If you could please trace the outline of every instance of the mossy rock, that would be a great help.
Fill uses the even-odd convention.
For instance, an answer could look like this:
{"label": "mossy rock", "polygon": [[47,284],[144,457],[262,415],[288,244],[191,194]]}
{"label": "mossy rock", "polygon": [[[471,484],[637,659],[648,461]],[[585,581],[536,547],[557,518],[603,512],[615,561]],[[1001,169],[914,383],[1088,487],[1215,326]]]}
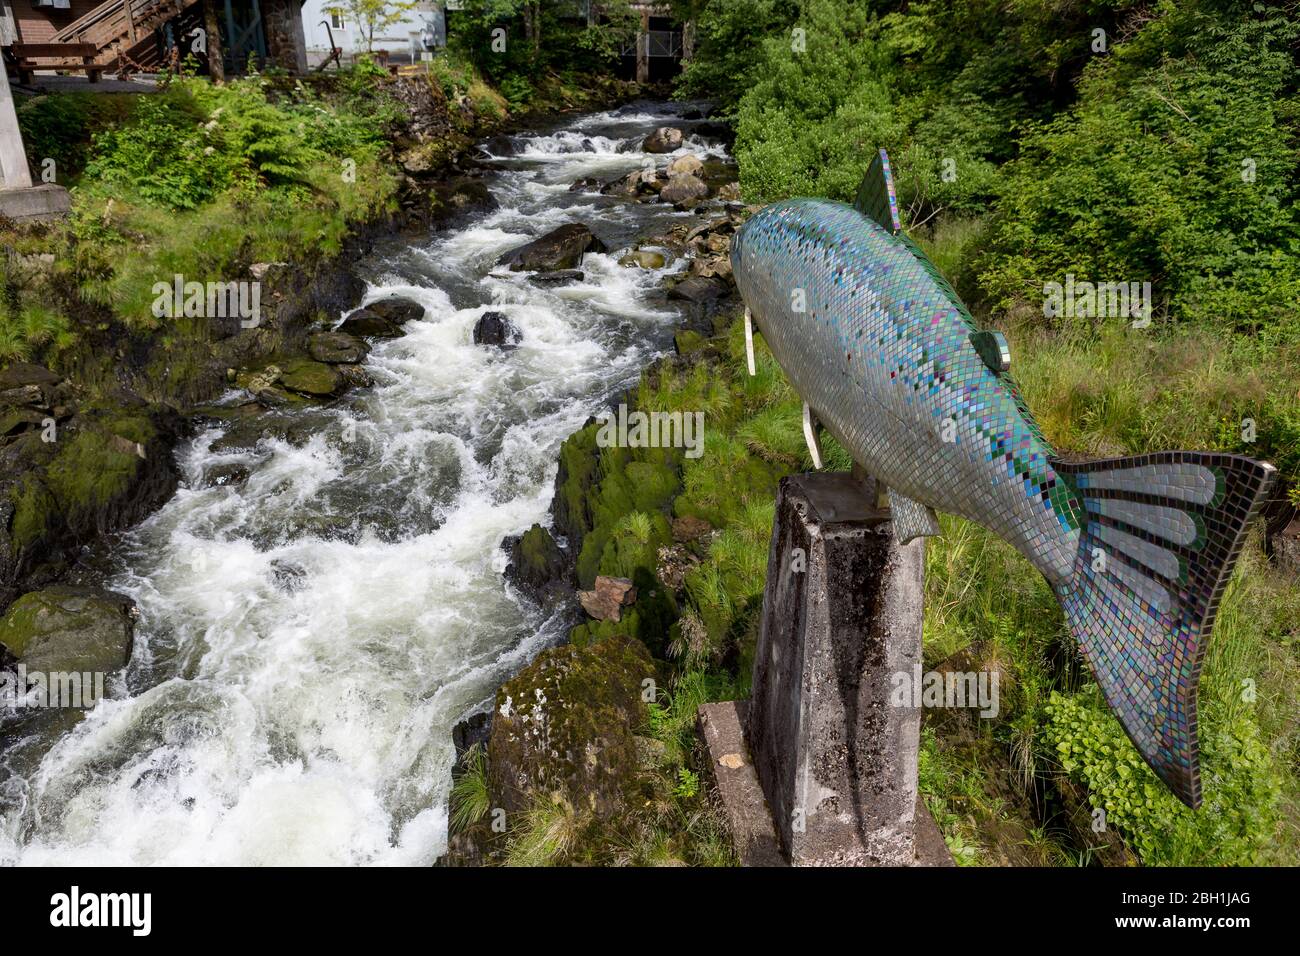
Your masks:
{"label": "mossy rock", "polygon": [[637,511],[650,512],[667,507],[680,489],[680,482],[677,469],[669,466],[645,461],[633,461],[626,466],[625,473],[631,489],[633,506]]}
{"label": "mossy rock", "polygon": [[0,622],[0,642],[31,671],[108,673],[124,667],[130,657],[133,641],[135,611],[133,602],[125,596],[101,589],[65,586],[56,586],[23,595],[12,604]]}
{"label": "mossy rock", "polygon": [[564,556],[550,532],[536,523],[510,545],[510,562],[506,571],[506,578],[534,595],[557,582],[562,582],[566,576],[566,564]]}
{"label": "mossy rock", "polygon": [[639,772],[635,735],[649,720],[643,696],[643,681],[656,678],[655,666],[645,646],[630,637],[615,635],[585,647],[566,645],[546,649],[534,662],[498,690],[488,749],[489,790],[493,807],[505,808],[507,815],[525,812],[540,800],[562,800],[598,819],[608,820],[627,812],[633,801]]}
{"label": "mossy rock", "polygon": [[366,344],[356,337],[343,332],[324,331],[312,333],[308,340],[308,348],[310,356],[315,361],[330,364],[355,364],[363,361],[368,351]]}
{"label": "mossy rock", "polygon": [[592,421],[563,442],[560,451],[555,493],[552,509],[555,530],[566,537],[571,550],[580,550],[586,535],[592,528],[593,522],[588,496],[597,478],[597,455],[596,436],[600,426]]}
{"label": "mossy rock", "polygon": [[291,392],[322,398],[334,396],[343,390],[344,380],[340,372],[331,365],[309,359],[293,359],[283,365],[279,384]]}
{"label": "mossy rock", "polygon": [[707,341],[703,335],[698,332],[690,330],[678,330],[674,336],[674,345],[676,353],[684,356],[698,351],[705,346]]}

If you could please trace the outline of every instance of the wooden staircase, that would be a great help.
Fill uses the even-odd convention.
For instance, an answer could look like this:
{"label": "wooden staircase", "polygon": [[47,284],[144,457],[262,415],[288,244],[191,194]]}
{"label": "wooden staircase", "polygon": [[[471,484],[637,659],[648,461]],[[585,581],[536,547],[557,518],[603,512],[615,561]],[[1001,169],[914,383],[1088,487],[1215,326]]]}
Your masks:
{"label": "wooden staircase", "polygon": [[87,14],[56,33],[51,41],[89,43],[97,47],[96,62],[110,72],[154,71],[163,67],[163,60],[154,37],[154,29],[178,15],[196,0],[106,0]]}

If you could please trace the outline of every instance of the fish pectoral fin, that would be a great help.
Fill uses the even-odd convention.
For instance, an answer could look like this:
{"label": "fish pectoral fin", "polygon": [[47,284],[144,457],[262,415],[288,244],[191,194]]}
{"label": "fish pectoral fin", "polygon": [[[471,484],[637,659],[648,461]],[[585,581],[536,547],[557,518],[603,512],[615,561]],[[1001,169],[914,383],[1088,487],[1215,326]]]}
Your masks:
{"label": "fish pectoral fin", "polygon": [[820,470],[823,466],[823,459],[818,431],[819,425],[816,420],[815,416],[807,402],[803,402],[803,426],[804,434],[815,469]]}
{"label": "fish pectoral fin", "polygon": [[889,494],[892,519],[894,530],[900,544],[906,544],[918,537],[939,536],[941,532],[935,511],[931,508],[905,496],[894,489],[890,489]]}

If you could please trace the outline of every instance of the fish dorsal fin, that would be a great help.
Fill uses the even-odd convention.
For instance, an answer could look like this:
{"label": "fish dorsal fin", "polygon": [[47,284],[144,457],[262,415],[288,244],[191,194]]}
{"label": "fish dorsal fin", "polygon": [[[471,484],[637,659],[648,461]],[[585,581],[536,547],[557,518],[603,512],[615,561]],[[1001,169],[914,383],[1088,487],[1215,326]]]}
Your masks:
{"label": "fish dorsal fin", "polygon": [[898,203],[889,160],[886,152],[882,147],[873,160],[858,190],[855,203],[856,209],[864,215],[872,219],[892,234],[897,235],[902,229],[898,209]]}
{"label": "fish dorsal fin", "polygon": [[981,359],[988,368],[996,373],[1003,373],[1010,370],[1011,358],[1008,344],[1004,336],[999,331],[987,330],[970,333],[970,339]]}

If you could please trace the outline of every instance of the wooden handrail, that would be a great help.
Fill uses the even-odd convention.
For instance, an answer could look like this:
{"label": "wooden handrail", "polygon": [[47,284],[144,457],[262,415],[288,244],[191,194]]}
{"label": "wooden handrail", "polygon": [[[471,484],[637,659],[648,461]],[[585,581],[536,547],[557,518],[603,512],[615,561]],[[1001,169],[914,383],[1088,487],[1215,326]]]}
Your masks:
{"label": "wooden handrail", "polygon": [[132,43],[137,42],[139,24],[146,22],[166,9],[178,13],[185,5],[172,0],[108,0],[56,33],[52,39],[61,42],[83,40],[95,43],[101,50],[119,38],[128,37]]}

